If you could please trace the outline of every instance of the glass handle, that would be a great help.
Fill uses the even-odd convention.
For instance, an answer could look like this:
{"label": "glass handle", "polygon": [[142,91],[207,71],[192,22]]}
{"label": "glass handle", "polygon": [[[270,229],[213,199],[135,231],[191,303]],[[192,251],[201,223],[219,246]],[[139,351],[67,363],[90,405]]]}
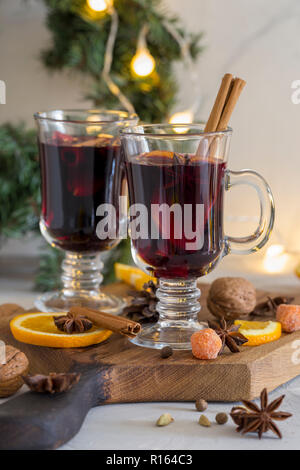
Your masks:
{"label": "glass handle", "polygon": [[227,170],[225,178],[225,189],[228,190],[237,185],[247,185],[255,189],[259,199],[260,205],[260,216],[258,225],[255,231],[248,236],[242,237],[225,236],[225,253],[246,254],[256,252],[262,248],[267,242],[274,225],[275,211],[275,206],[272,192],[266,180],[258,173],[252,170],[233,171]]}

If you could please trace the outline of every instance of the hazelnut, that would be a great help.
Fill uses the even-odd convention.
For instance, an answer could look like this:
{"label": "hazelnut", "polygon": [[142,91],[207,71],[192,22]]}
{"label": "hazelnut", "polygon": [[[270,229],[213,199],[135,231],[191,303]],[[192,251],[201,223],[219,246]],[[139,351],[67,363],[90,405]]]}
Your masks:
{"label": "hazelnut", "polygon": [[228,419],[228,415],[224,412],[221,412],[216,415],[215,419],[217,423],[217,424],[222,425],[227,423]]}
{"label": "hazelnut", "polygon": [[20,389],[23,384],[22,376],[28,372],[29,362],[25,354],[17,349],[9,345],[5,345],[5,352],[6,364],[0,364],[0,398],[7,397],[14,394]]}
{"label": "hazelnut", "polygon": [[195,406],[198,411],[202,411],[201,412],[206,410],[208,406],[208,403],[203,399],[199,399],[195,402]]}
{"label": "hazelnut", "polygon": [[243,278],[227,277],[216,279],[213,283],[212,283],[208,294],[207,303],[208,308],[212,314],[218,318],[224,317],[227,320],[233,320],[247,315],[252,312],[256,305],[256,292],[254,287],[250,282]]}

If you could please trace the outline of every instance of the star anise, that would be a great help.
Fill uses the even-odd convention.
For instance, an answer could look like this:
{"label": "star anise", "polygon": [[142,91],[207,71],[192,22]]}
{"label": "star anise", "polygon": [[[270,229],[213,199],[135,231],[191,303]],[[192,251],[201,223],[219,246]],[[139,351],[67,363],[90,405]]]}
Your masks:
{"label": "star anise", "polygon": [[175,164],[184,165],[188,165],[189,163],[189,156],[186,154],[179,154],[175,152],[174,152],[173,156],[173,160]]}
{"label": "star anise", "polygon": [[156,293],[157,288],[153,281],[149,281],[148,283],[144,284],[142,291],[133,291],[128,294],[133,297],[133,298],[129,306],[125,307],[123,311],[123,314],[132,320],[143,324],[148,323],[152,323],[157,322],[159,316],[156,310],[156,306],[157,302]]}
{"label": "star anise", "polygon": [[238,332],[239,329],[239,325],[229,325],[223,317],[222,317],[219,324],[215,321],[208,320],[208,324],[210,328],[214,329],[221,339],[222,341],[222,347],[219,354],[223,352],[225,345],[228,347],[231,352],[236,353],[240,352],[239,346],[247,342],[249,340],[244,336]]}
{"label": "star anise", "polygon": [[52,393],[50,394],[61,393],[67,391],[76,384],[77,384],[80,378],[81,374],[79,373],[51,373],[48,375],[42,375],[42,374],[22,376],[24,381],[32,391],[40,393]]}
{"label": "star anise", "polygon": [[276,316],[277,307],[281,304],[290,304],[294,299],[294,297],[289,297],[281,296],[273,297],[267,296],[267,300],[263,302],[258,303],[255,308],[250,314],[250,316],[264,316],[268,315],[272,316]]}
{"label": "star anise", "polygon": [[245,434],[251,432],[257,432],[260,439],[264,433],[270,430],[280,438],[282,438],[282,434],[273,420],[284,420],[292,416],[291,413],[276,411],[282,403],[285,395],[279,397],[268,404],[268,398],[267,389],[265,387],[261,392],[260,397],[261,407],[250,401],[243,400],[242,402],[245,407],[239,406],[232,408],[230,415],[233,420],[238,426],[236,431]]}
{"label": "star anise", "polygon": [[80,315],[74,315],[69,312],[67,315],[53,317],[54,322],[57,328],[62,331],[69,334],[76,333],[82,333],[92,328],[93,324],[87,317]]}

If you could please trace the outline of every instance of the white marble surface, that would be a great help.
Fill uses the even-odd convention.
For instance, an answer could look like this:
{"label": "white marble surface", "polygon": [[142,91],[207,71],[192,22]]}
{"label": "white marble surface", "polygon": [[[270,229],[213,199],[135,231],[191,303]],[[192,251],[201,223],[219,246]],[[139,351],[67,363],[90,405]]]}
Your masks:
{"label": "white marble surface", "polygon": [[[117,450],[148,449],[159,450],[168,449],[172,450],[183,449],[189,450],[196,449],[270,449],[274,450],[283,449],[300,449],[300,376],[279,388],[271,394],[271,399],[285,392],[286,396],[282,409],[295,414],[292,418],[279,424],[284,436],[282,440],[276,439],[270,433],[260,442],[254,434],[244,438],[235,432],[235,428],[231,420],[224,426],[213,424],[211,428],[203,428],[197,422],[199,414],[195,409],[193,403],[152,403],[109,405],[102,406],[92,409],[88,414],[79,433],[60,449],[100,449]],[[7,302],[15,302],[27,307],[31,306],[36,295],[31,289],[31,283],[22,281],[4,281],[0,280],[0,303]],[[283,292],[288,291],[296,291],[292,276],[286,276],[285,281],[283,277],[277,279],[277,284],[273,279],[273,288],[278,291],[279,284]],[[213,422],[216,413],[222,411],[229,412],[233,404],[217,403],[210,403],[206,414]],[[158,428],[154,425],[156,420],[163,412],[169,412],[175,419],[174,423],[165,428]],[[269,279],[262,276],[257,278],[255,284],[261,288],[269,288],[270,282],[263,282]],[[19,393],[26,391],[25,385]],[[0,400],[0,404],[6,400]]]}
{"label": "white marble surface", "polygon": [[[270,399],[276,398],[282,393],[286,394],[281,410],[293,413],[293,417],[277,423],[283,435],[281,441],[269,431],[261,441],[253,434],[242,436],[236,433],[234,424],[230,418],[226,425],[217,425],[214,420],[217,412],[225,412],[229,413],[234,403],[210,403],[204,414],[213,422],[211,428],[204,428],[198,424],[200,413],[195,410],[194,403],[149,403],[106,405],[94,408],[89,412],[78,434],[58,450],[200,450],[300,450],[300,426],[299,422],[300,410],[300,376],[270,394]],[[155,426],[156,419],[165,412],[171,413],[175,421],[167,427],[159,428]],[[25,385],[18,394],[26,392]],[[0,405],[6,401],[5,399],[0,400]]]}

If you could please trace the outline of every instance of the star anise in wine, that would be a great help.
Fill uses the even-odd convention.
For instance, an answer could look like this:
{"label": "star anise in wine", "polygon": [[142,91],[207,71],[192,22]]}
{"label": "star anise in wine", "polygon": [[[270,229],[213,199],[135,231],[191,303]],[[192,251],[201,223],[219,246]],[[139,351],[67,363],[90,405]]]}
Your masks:
{"label": "star anise in wine", "polygon": [[80,315],[75,315],[68,312],[67,315],[59,316],[54,316],[53,319],[55,324],[58,329],[64,332],[69,334],[76,333],[82,333],[91,329],[93,324],[87,317]]}
{"label": "star anise in wine", "polygon": [[222,341],[222,347],[219,354],[223,352],[225,345],[228,347],[231,352],[236,353],[240,352],[239,346],[247,342],[249,340],[245,336],[238,332],[239,328],[239,325],[229,325],[226,321],[223,316],[218,324],[216,321],[208,320],[208,324],[210,328],[214,329]]}
{"label": "star anise in wine", "polygon": [[175,164],[182,165],[188,165],[189,163],[189,156],[186,154],[179,154],[175,152],[174,152],[173,156],[173,160]]}
{"label": "star anise in wine", "polygon": [[133,297],[129,305],[123,309],[123,313],[125,316],[132,320],[143,324],[148,323],[152,323],[157,322],[159,316],[156,310],[156,306],[157,302],[156,293],[157,287],[152,281],[148,281],[150,282],[144,284],[142,291],[132,291],[128,294]]}
{"label": "star anise in wine", "polygon": [[281,304],[289,304],[293,302],[294,298],[295,297],[288,297],[282,296],[272,297],[268,296],[266,301],[261,302],[257,304],[255,308],[250,314],[250,316],[264,316],[269,315],[275,317],[276,315],[277,307]]}
{"label": "star anise in wine", "polygon": [[236,431],[245,434],[251,432],[257,432],[260,439],[264,433],[270,430],[280,438],[282,438],[282,434],[273,420],[284,420],[292,416],[292,414],[287,412],[276,411],[282,403],[285,395],[279,397],[268,404],[268,397],[267,390],[265,387],[260,394],[260,401],[261,405],[260,407],[253,402],[244,400],[242,402],[244,407],[241,406],[233,407],[231,411],[230,415],[234,422],[234,423],[238,425]]}

